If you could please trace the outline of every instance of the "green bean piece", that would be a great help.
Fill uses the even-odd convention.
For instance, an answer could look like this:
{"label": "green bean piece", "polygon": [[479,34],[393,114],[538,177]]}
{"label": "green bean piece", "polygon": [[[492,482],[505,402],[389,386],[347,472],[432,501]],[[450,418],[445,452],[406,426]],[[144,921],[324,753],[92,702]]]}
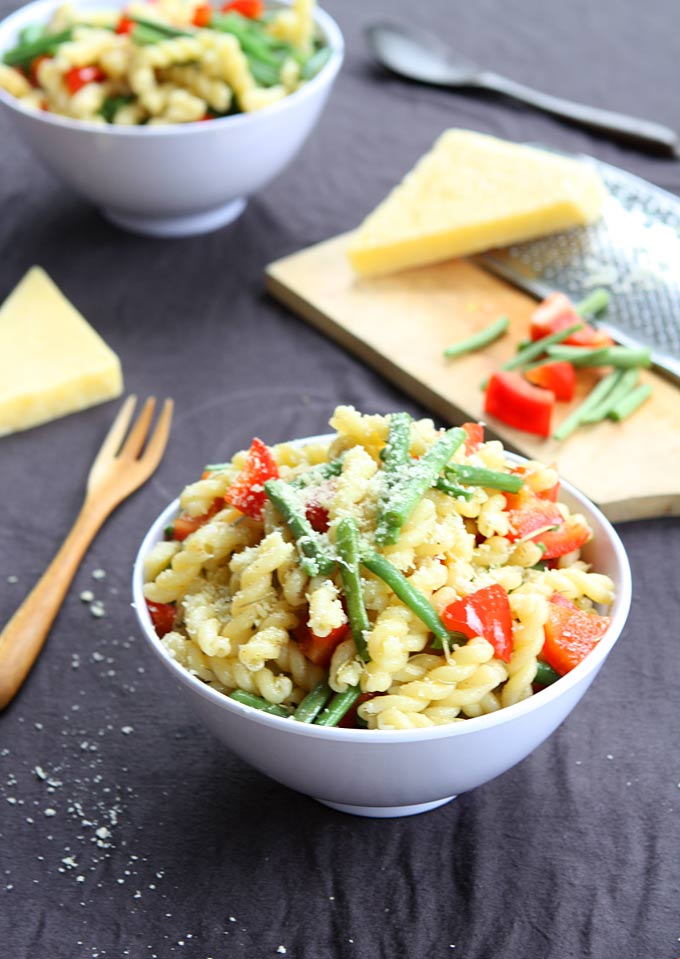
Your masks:
{"label": "green bean piece", "polygon": [[322,680],[307,694],[299,704],[293,714],[293,718],[299,722],[308,723],[313,723],[332,695],[332,691],[326,680]]}
{"label": "green bean piece", "polygon": [[445,469],[445,476],[469,486],[477,486],[495,489],[502,491],[514,493],[518,492],[524,484],[523,476],[465,464],[455,464]]}
{"label": "green bean piece", "polygon": [[641,384],[626,396],[619,400],[607,414],[610,418],[618,422],[628,417],[634,412],[648,399],[652,392],[652,388],[650,384]]}
{"label": "green bean piece", "polygon": [[343,461],[341,457],[334,460],[316,465],[301,473],[290,481],[289,485],[296,489],[303,489],[314,486],[318,486],[327,479],[340,475],[343,467]]}
{"label": "green bean piece", "polygon": [[501,369],[506,370],[512,370],[517,369],[536,359],[544,353],[548,352],[548,348],[554,345],[562,342],[573,333],[583,328],[583,323],[576,323],[564,329],[532,342],[518,352],[502,365]]}
{"label": "green bean piece", "polygon": [[645,347],[637,347],[613,346],[597,348],[587,348],[563,345],[549,346],[547,350],[548,355],[552,360],[569,362],[576,366],[613,366],[617,368],[649,367],[651,363],[651,354],[649,349]]}
{"label": "green bean piece", "polygon": [[376,539],[380,542],[395,542],[400,531],[392,529],[391,524],[387,521],[386,516],[394,491],[408,467],[409,459],[411,416],[404,412],[391,413],[386,444],[380,454],[383,464],[381,475],[382,485],[378,501],[376,524]]}
{"label": "green bean piece", "polygon": [[448,495],[454,497],[461,497],[466,500],[472,499],[473,492],[450,482],[444,477],[438,477],[436,483],[434,484],[435,488]]}
{"label": "green bean piece", "polygon": [[553,440],[560,441],[565,439],[583,423],[592,421],[587,419],[616,385],[622,376],[621,371],[615,371],[602,379],[580,405],[564,420],[553,434]]}
{"label": "green bean piece", "polygon": [[553,440],[560,442],[568,437],[582,425],[581,412],[582,407],[577,407],[573,412],[566,417],[552,435]]}
{"label": "green bean piece", "polygon": [[2,58],[4,63],[11,66],[28,65],[39,56],[53,53],[59,45],[70,40],[72,36],[72,30],[68,29],[56,34],[45,34],[31,43],[21,43],[4,54]]}
{"label": "green bean piece", "polygon": [[280,68],[271,66],[257,58],[251,54],[247,54],[246,56],[251,74],[252,74],[259,86],[266,87],[272,87],[279,83],[280,79]]}
{"label": "green bean piece", "polygon": [[410,436],[411,418],[409,414],[404,412],[391,413],[387,441],[381,453],[381,458],[384,465],[384,471],[394,472],[409,461]]}
{"label": "green bean piece", "polygon": [[470,336],[444,349],[443,354],[445,358],[455,358],[483,348],[493,342],[501,336],[507,331],[510,322],[508,317],[503,315],[493,322]]}
{"label": "green bean piece", "polygon": [[263,698],[241,689],[236,689],[229,694],[229,697],[242,704],[266,713],[284,718],[289,718],[291,714],[285,707],[270,703]]}
{"label": "green bean piece", "polygon": [[131,96],[122,95],[114,97],[106,97],[98,113],[109,123],[113,123],[116,113],[120,108],[129,104],[134,98]]}
{"label": "green bean piece", "polygon": [[547,362],[569,362],[576,367],[587,366],[602,366],[607,365],[605,361],[608,353],[608,347],[602,346],[592,348],[558,344],[547,348]]}
{"label": "green bean piece", "polygon": [[465,439],[467,434],[461,427],[455,427],[448,430],[436,440],[423,456],[408,465],[408,475],[400,478],[391,490],[388,507],[384,512],[386,526],[392,535],[380,540],[376,529],[376,542],[393,543],[397,541],[401,529],[427,490],[435,484],[441,471]]}
{"label": "green bean piece", "polygon": [[19,41],[21,45],[31,45],[41,38],[42,38],[46,31],[45,26],[38,24],[30,24],[19,31]]}
{"label": "green bean piece", "polygon": [[302,508],[294,491],[284,481],[273,479],[265,482],[264,487],[266,495],[278,511],[288,526],[296,540],[301,559],[301,567],[310,576],[330,574],[335,567],[335,561],[325,548],[319,534],[314,531]]}
{"label": "green bean piece", "polygon": [[560,674],[547,664],[538,659],[537,664],[537,669],[534,681],[535,684],[542,687],[546,687],[552,684],[561,678]]}
{"label": "green bean piece", "polygon": [[588,319],[594,317],[605,310],[609,304],[610,300],[610,295],[608,291],[602,288],[595,289],[585,298],[578,302],[575,306],[575,310],[578,315]]}
{"label": "green bean piece", "polygon": [[286,47],[280,43],[272,43],[268,41],[266,33],[257,27],[250,21],[236,13],[228,13],[224,15],[213,14],[211,21],[211,28],[221,32],[230,33],[238,39],[244,53],[269,66],[279,69],[286,54]]}
{"label": "green bean piece", "polygon": [[354,704],[361,694],[361,689],[357,686],[349,686],[345,692],[340,693],[336,693],[315,722],[316,725],[325,726],[337,726],[340,721]]}
{"label": "green bean piece", "polygon": [[324,46],[311,55],[302,65],[301,74],[302,81],[308,81],[312,79],[320,72],[330,58],[330,47]]}
{"label": "green bean piece", "polygon": [[366,638],[370,629],[370,625],[363,598],[360,565],[359,537],[356,521],[351,517],[344,517],[339,523],[336,530],[336,547],[338,552],[340,572],[343,584],[346,608],[352,634],[358,655],[367,663],[370,659]]}
{"label": "green bean piece", "polygon": [[365,551],[362,555],[362,561],[363,565],[387,584],[397,596],[428,628],[439,639],[446,642],[450,641],[451,635],[444,625],[433,606],[406,578],[398,569],[383,556],[372,551]]}
{"label": "green bean piece", "polygon": [[638,384],[640,372],[638,368],[632,368],[618,371],[620,378],[606,398],[608,407],[607,412],[634,388]]}
{"label": "green bean piece", "polygon": [[130,33],[130,37],[133,43],[139,46],[153,45],[171,39],[168,35],[142,24],[136,24]]}
{"label": "green bean piece", "polygon": [[158,21],[137,16],[133,14],[126,14],[126,16],[140,26],[153,31],[164,36],[164,38],[171,38],[192,36],[193,32],[177,28],[163,22]]}
{"label": "green bean piece", "polygon": [[581,416],[581,421],[584,425],[599,422],[605,418],[614,405],[634,388],[639,378],[639,372],[636,368],[627,370],[616,370],[597,384],[590,396],[593,397],[597,391],[601,389],[598,400],[592,408]]}

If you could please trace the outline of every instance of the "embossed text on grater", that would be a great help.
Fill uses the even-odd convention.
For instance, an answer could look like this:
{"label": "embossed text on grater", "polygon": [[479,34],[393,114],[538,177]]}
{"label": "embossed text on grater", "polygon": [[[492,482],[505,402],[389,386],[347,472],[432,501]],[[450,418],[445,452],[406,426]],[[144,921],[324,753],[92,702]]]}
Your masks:
{"label": "embossed text on grater", "polygon": [[620,169],[590,158],[583,158],[597,168],[609,192],[601,219],[593,225],[510,247],[503,255],[504,262],[531,282],[546,289],[559,289],[578,301],[596,287],[604,287],[612,296],[606,314],[606,322],[632,335],[639,341],[680,359],[680,198]]}

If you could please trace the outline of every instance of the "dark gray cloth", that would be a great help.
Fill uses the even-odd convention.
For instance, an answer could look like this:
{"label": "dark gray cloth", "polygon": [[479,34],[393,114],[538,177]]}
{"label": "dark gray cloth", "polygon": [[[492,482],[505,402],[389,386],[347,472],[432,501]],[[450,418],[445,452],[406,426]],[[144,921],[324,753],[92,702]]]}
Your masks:
{"label": "dark gray cloth", "polygon": [[[216,234],[179,241],[156,241],[119,233],[45,174],[16,136],[7,115],[0,116],[0,293],[4,298],[31,264],[41,264],[122,358],[128,392],[175,396],[177,415],[168,451],[157,475],[110,518],[83,563],[38,663],[14,704],[0,718],[0,956],[15,959],[267,958],[285,954],[293,959],[444,959],[674,958],[680,954],[680,786],[679,523],[669,518],[620,526],[634,571],[634,603],[627,629],[585,699],[546,744],[510,772],[432,813],[403,820],[367,821],[331,811],[264,778],[243,764],[197,724],[139,638],[130,604],[130,569],[136,549],[151,520],[206,461],[220,460],[258,435],[268,442],[320,432],[338,401],[369,411],[419,410],[408,398],[263,294],[262,267],[270,260],[353,227],[446,127],[455,125],[595,155],[680,194],[680,163],[635,153],[505,101],[409,85],[384,75],[369,63],[360,24],[386,12],[414,18],[484,65],[559,95],[680,126],[678,47],[680,8],[675,0],[572,0],[568,3],[486,0],[465,4],[328,0],[348,42],[347,60],[323,119],[293,165],[250,203],[240,221]],[[0,441],[0,621],[5,621],[44,568],[77,512],[87,470],[116,408],[111,403]],[[78,595],[88,589],[104,602],[106,617],[94,619]],[[645,448],[630,448],[632,470]]]}

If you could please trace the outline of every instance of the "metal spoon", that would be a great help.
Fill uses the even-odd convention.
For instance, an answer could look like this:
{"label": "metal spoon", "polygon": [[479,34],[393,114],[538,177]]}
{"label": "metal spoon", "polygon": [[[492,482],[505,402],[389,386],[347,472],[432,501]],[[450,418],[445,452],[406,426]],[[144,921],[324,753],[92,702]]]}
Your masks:
{"label": "metal spoon", "polygon": [[540,92],[524,85],[486,70],[460,56],[448,47],[436,36],[397,21],[382,21],[365,26],[365,34],[369,47],[376,58],[383,66],[408,79],[440,86],[483,89],[505,95],[566,120],[605,134],[619,141],[661,154],[678,156],[679,137],[674,131],[660,124],[581,104]]}

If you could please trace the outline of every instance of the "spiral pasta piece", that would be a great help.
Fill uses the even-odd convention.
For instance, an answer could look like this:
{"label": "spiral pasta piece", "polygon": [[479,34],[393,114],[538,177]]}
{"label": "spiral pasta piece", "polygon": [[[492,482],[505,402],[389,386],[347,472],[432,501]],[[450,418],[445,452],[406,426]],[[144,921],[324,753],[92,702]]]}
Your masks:
{"label": "spiral pasta piece", "polygon": [[231,525],[213,521],[200,528],[185,540],[183,549],[173,556],[170,567],[162,571],[154,581],[146,584],[144,588],[144,595],[149,600],[160,603],[174,602],[182,597],[208,560],[224,560],[240,547],[248,546],[257,538],[253,528],[246,525]]}
{"label": "spiral pasta piece", "polygon": [[0,63],[0,88],[1,88],[15,97],[22,98],[31,93],[32,88],[27,78],[16,69],[10,66]]}
{"label": "spiral pasta piece", "polygon": [[306,692],[314,688],[325,677],[325,669],[313,663],[303,655],[296,643],[290,641],[286,646],[282,647],[275,661],[275,666],[283,673],[290,675],[296,687],[300,687]]}
{"label": "spiral pasta piece", "polygon": [[347,623],[347,617],[341,602],[337,586],[330,579],[314,579],[307,595],[309,603],[309,615],[308,624],[311,632],[320,637],[326,637],[334,630]]}
{"label": "spiral pasta piece", "polygon": [[344,692],[351,686],[355,686],[359,684],[364,667],[362,662],[357,655],[356,647],[353,639],[349,638],[338,645],[333,653],[329,669],[329,686],[336,692]]}
{"label": "spiral pasta piece", "polygon": [[[232,99],[232,93],[230,88],[224,81],[210,77],[201,71],[200,66],[173,66],[163,71],[163,79],[183,88],[207,104],[210,108],[219,113],[225,113],[229,109]],[[221,474],[225,481],[229,475]]]}
{"label": "spiral pasta piece", "polygon": [[142,62],[151,68],[166,68],[178,64],[184,64],[200,60],[204,49],[200,39],[193,37],[177,37],[154,43],[142,48],[139,55]]}
{"label": "spiral pasta piece", "polygon": [[362,688],[364,692],[386,691],[390,687],[393,675],[408,662],[409,651],[407,641],[410,623],[409,611],[403,606],[391,605],[378,615],[367,642],[370,659],[362,676]]}
{"label": "spiral pasta piece", "polygon": [[546,599],[539,594],[523,594],[513,593],[510,597],[510,604],[513,615],[519,622],[513,629],[513,651],[507,667],[508,680],[503,689],[501,700],[503,706],[509,706],[529,697],[532,693],[532,684],[536,676],[537,658],[543,646],[545,639],[543,627],[548,617],[548,605]]}

